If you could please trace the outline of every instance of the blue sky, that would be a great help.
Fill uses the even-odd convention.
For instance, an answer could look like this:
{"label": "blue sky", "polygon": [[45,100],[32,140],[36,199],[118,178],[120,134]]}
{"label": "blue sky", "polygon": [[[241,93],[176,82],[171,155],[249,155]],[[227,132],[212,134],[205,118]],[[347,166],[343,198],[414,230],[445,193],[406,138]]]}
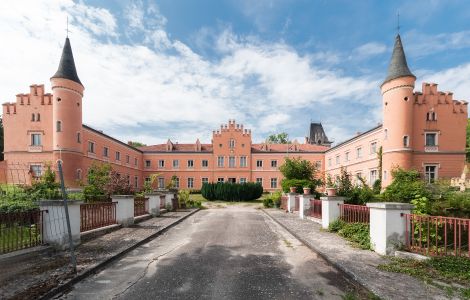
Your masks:
{"label": "blue sky", "polygon": [[178,142],[210,141],[212,131],[231,118],[252,129],[254,142],[260,142],[270,134],[283,131],[302,142],[311,120],[323,122],[328,136],[338,142],[374,126],[381,121],[381,99],[379,86],[385,75],[397,29],[397,11],[400,15],[401,33],[410,68],[418,77],[416,90],[420,90],[422,81],[437,82],[440,89],[453,91],[456,99],[470,100],[470,29],[468,25],[470,7],[466,1],[383,1],[225,0],[102,1],[39,0],[0,4],[0,34],[7,47],[0,49],[0,89],[3,102],[12,101],[17,93],[26,92],[31,83],[44,83],[49,90],[49,78],[56,70],[65,35],[65,19],[69,16],[71,41],[80,78],[85,87],[84,122],[123,140],[137,140],[148,144],[165,142],[168,138]]}

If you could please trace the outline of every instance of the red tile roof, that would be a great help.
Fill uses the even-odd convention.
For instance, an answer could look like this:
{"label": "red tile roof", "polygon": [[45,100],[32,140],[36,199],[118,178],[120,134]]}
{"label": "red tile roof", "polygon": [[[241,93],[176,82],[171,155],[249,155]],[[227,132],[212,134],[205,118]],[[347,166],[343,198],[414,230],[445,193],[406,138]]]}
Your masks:
{"label": "red tile roof", "polygon": [[[176,143],[172,144],[173,148],[171,152],[197,152],[196,149],[196,144],[180,144]],[[167,152],[167,144],[156,144],[158,145],[154,145],[139,147],[138,149],[144,152]],[[201,144],[201,152],[212,152],[212,144]]]}
{"label": "red tile roof", "polygon": [[320,145],[306,144],[266,144],[252,144],[252,152],[309,152],[324,152],[329,149],[329,147]]}

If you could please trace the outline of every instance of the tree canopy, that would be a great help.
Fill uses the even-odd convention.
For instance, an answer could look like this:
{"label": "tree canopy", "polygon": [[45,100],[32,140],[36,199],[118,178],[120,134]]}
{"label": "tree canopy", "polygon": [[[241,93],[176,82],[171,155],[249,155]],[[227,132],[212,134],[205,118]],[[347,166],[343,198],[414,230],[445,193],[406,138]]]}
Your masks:
{"label": "tree canopy", "polygon": [[288,137],[288,134],[284,132],[280,132],[282,133],[274,134],[270,135],[267,140],[268,143],[277,144],[286,144],[290,143],[290,141]]}
{"label": "tree canopy", "polygon": [[147,146],[146,144],[139,142],[133,141],[129,141],[128,144],[133,147],[140,147]]}

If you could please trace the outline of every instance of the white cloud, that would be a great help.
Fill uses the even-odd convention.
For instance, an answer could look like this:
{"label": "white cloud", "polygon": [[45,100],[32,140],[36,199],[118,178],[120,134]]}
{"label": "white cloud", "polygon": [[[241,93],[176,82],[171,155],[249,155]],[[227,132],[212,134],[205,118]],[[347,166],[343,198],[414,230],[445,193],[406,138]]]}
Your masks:
{"label": "white cloud", "polygon": [[371,42],[360,46],[354,49],[353,54],[353,58],[362,59],[367,58],[371,56],[373,56],[384,53],[387,49],[385,45],[380,43],[375,42]]}
{"label": "white cloud", "polygon": [[[65,34],[65,19],[67,15],[73,16],[71,41],[79,76],[85,87],[84,110],[84,122],[125,140],[135,137],[141,138],[144,143],[164,142],[168,137],[182,141],[192,142],[199,136],[208,143],[211,131],[229,119],[234,119],[252,129],[255,141],[259,141],[274,128],[293,128],[290,123],[298,119],[299,112],[304,114],[319,105],[331,104],[338,105],[369,102],[377,91],[377,82],[368,78],[355,78],[342,75],[318,65],[316,55],[301,55],[294,49],[282,43],[265,43],[252,36],[239,37],[229,29],[222,32],[216,40],[214,47],[220,54],[220,60],[209,60],[198,54],[186,44],[169,36],[164,27],[166,20],[156,6],[146,7],[135,1],[130,7],[129,21],[133,30],[139,30],[143,36],[142,41],[129,44],[121,44],[116,41],[120,34],[114,15],[108,10],[75,3],[68,0],[32,1],[25,11],[24,4],[0,2],[0,35],[6,47],[2,48],[0,58],[0,89],[4,100],[13,100],[15,94],[28,91],[28,86],[33,83],[45,83],[50,92],[48,80],[57,67]],[[147,24],[144,16],[149,13],[157,15],[157,23]]]}

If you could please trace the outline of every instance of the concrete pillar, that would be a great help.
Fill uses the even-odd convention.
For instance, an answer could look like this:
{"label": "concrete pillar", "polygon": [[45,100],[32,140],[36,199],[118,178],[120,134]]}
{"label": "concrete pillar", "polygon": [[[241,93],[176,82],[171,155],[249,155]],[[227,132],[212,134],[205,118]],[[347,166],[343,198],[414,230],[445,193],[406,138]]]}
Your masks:
{"label": "concrete pillar", "polygon": [[328,228],[330,223],[331,223],[340,217],[340,211],[339,204],[344,204],[345,197],[333,196],[325,196],[320,198],[322,202],[322,228],[326,229]]}
{"label": "concrete pillar", "polygon": [[149,200],[148,199],[149,207],[149,213],[154,217],[159,215],[160,213],[160,198],[161,194],[159,193],[150,193],[145,195],[148,196]]}
{"label": "concrete pillar", "polygon": [[112,202],[116,202],[116,220],[118,224],[122,224],[123,228],[128,226],[134,224],[134,195],[111,195]]}
{"label": "concrete pillar", "polygon": [[310,194],[303,194],[299,195],[299,216],[302,220],[305,216],[305,212],[310,208],[310,199],[313,198],[314,198],[314,196]]}
{"label": "concrete pillar", "polygon": [[288,195],[287,208],[287,212],[293,212],[295,207],[295,197],[299,194],[295,193],[289,193]]}
{"label": "concrete pillar", "polygon": [[[43,241],[53,246],[58,249],[63,250],[69,247],[69,238],[64,204],[63,200],[43,200],[38,203],[41,210],[46,210],[48,211],[43,213]],[[84,203],[80,201],[68,200],[68,207],[71,229],[72,238],[74,245],[80,244],[80,204]]]}
{"label": "concrete pillar", "polygon": [[367,205],[370,209],[370,234],[371,246],[374,251],[382,255],[386,255],[393,254],[395,250],[405,244],[405,239],[406,221],[402,214],[410,214],[413,207],[411,204],[403,203],[379,202],[381,203],[367,203]]}

